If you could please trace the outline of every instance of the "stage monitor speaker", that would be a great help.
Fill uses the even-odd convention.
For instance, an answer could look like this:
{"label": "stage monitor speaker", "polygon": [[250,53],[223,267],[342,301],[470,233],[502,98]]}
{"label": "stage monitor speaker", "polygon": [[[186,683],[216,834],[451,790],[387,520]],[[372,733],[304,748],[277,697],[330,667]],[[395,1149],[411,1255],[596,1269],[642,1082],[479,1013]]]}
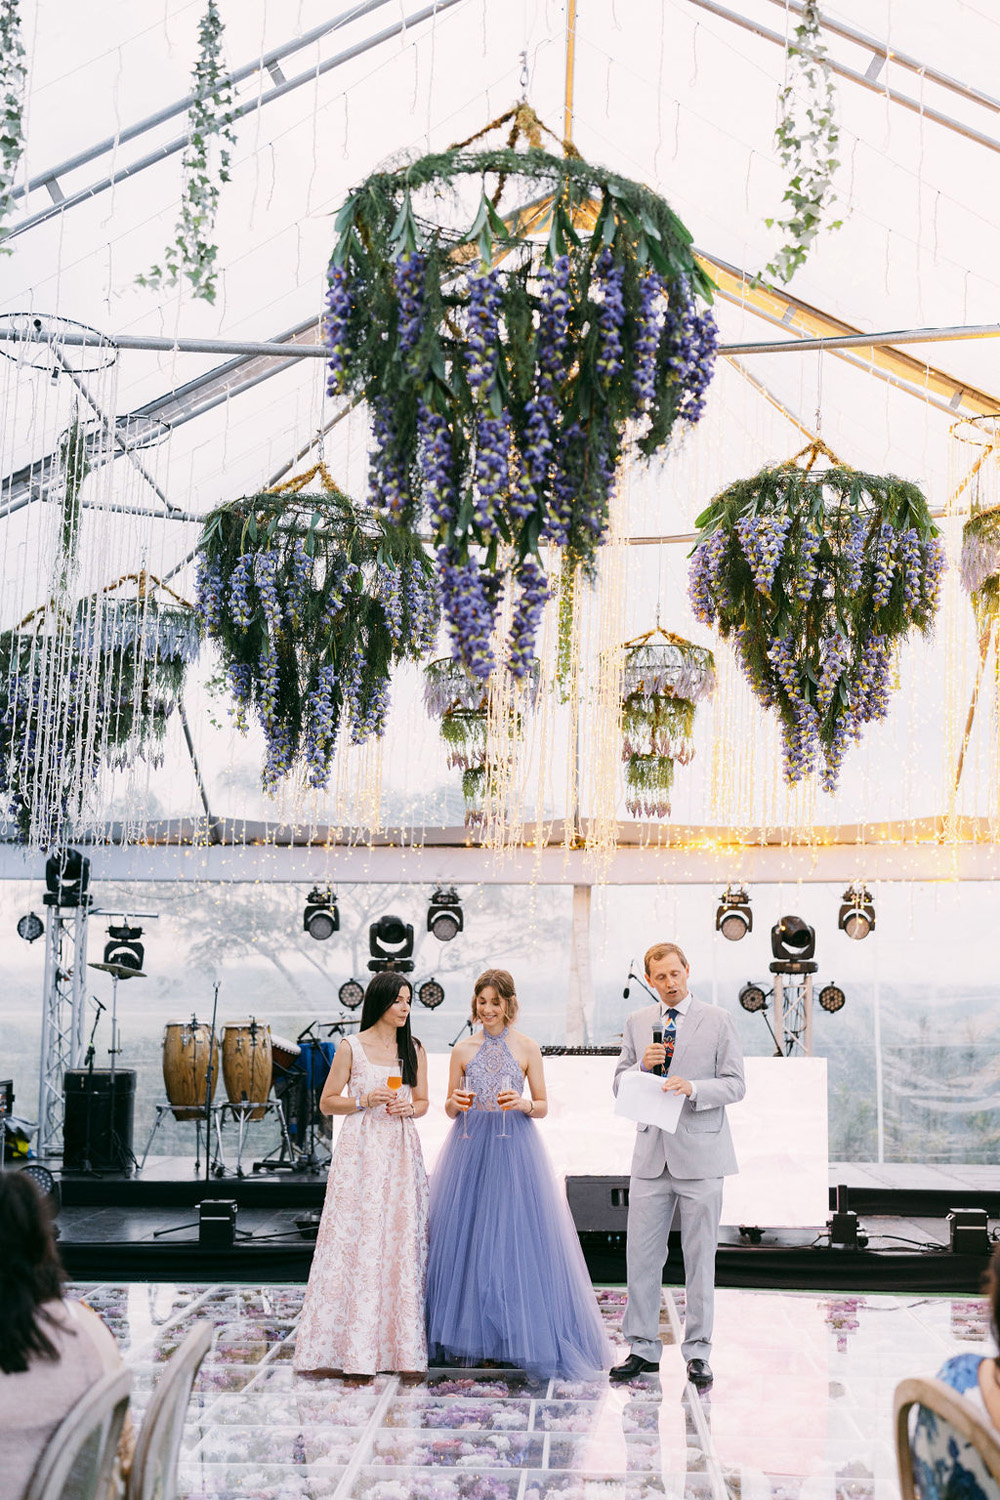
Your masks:
{"label": "stage monitor speaker", "polygon": [[953,1209],[947,1216],[950,1233],[950,1249],[952,1253],[986,1256],[990,1254],[992,1247],[989,1237],[987,1211],[983,1209]]}
{"label": "stage monitor speaker", "polygon": [[199,1202],[199,1246],[216,1249],[228,1249],[233,1247],[236,1234],[237,1200],[209,1199]]}
{"label": "stage monitor speaker", "polygon": [[71,1069],[64,1074],[65,1106],[63,1141],[63,1170],[71,1171],[92,1170],[129,1172],[133,1164],[133,1137],[136,1073],[130,1070],[115,1070],[113,1092],[111,1070],[94,1069],[91,1075],[86,1069]]}

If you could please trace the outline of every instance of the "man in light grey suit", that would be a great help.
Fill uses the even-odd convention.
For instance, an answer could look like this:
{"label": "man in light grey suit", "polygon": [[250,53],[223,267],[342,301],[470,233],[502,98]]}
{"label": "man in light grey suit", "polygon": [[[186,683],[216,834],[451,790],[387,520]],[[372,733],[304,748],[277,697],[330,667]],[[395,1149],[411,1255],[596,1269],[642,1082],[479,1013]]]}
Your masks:
{"label": "man in light grey suit", "polygon": [[[662,1273],[673,1215],[679,1206],[686,1289],[685,1337],[682,1348],[690,1381],[706,1387],[713,1379],[709,1363],[713,1323],[715,1266],[724,1176],[738,1171],[725,1107],[744,1097],[743,1056],[732,1018],[722,1009],[696,1000],[688,991],[689,966],[679,946],[659,942],[645,954],[645,977],[660,1001],[628,1016],[614,1082],[616,1095],[622,1074],[628,1070],[665,1071],[664,1090],[685,1095],[675,1134],[639,1122],[631,1170],[627,1232],[628,1303],[622,1331],[632,1350],[624,1363],[611,1370],[612,1381],[626,1381],[638,1373],[657,1369],[662,1351],[659,1330]],[[653,1029],[663,1030],[663,1043],[653,1043]]]}

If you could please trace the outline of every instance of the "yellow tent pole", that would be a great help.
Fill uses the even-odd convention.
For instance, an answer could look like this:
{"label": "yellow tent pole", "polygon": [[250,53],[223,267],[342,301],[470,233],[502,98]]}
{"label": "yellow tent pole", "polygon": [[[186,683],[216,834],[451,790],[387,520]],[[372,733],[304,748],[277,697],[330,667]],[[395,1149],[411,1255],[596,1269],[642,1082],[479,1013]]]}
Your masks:
{"label": "yellow tent pole", "polygon": [[572,141],[574,112],[573,107],[576,27],[576,0],[567,0],[566,47],[564,119],[563,135],[566,141]]}

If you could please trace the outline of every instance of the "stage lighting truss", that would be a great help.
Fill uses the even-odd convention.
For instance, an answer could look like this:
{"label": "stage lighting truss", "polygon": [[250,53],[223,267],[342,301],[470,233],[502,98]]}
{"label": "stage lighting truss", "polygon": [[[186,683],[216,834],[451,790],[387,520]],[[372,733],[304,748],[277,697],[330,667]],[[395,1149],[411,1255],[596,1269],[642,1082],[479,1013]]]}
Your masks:
{"label": "stage lighting truss", "polygon": [[364,987],[352,977],[339,988],[338,997],[341,1005],[352,1010],[360,1007],[364,999]]}
{"label": "stage lighting truss", "polygon": [[744,887],[729,885],[720,898],[716,916],[716,931],[720,932],[728,941],[739,941],[748,933],[752,931],[753,921],[749,895]]}
{"label": "stage lighting truss", "polygon": [[464,928],[464,917],[455,887],[438,887],[433,893],[429,906],[427,920],[427,930],[441,942],[451,942]]}
{"label": "stage lighting truss", "polygon": [[325,892],[315,888],[308,894],[303,919],[303,930],[316,940],[326,940],[340,929],[340,918],[335,896],[329,888]]}
{"label": "stage lighting truss", "polygon": [[141,927],[130,925],[127,919],[120,925],[110,924],[107,930],[109,940],[105,946],[103,960],[105,964],[116,964],[125,968],[142,971],[144,961],[144,946],[140,941],[143,931]]}
{"label": "stage lighting truss", "polygon": [[33,911],[20,918],[17,924],[17,932],[20,937],[29,943],[33,943],[44,934],[45,929],[42,921]]}
{"label": "stage lighting truss", "polygon": [[370,925],[369,934],[370,959],[368,965],[369,970],[373,972],[392,971],[409,974],[413,969],[414,934],[412,926],[393,914],[386,914]]}
{"label": "stage lighting truss", "polygon": [[837,927],[853,940],[862,940],[874,930],[875,922],[875,909],[870,891],[862,884],[853,884],[843,893]]}
{"label": "stage lighting truss", "polygon": [[739,1003],[746,1012],[754,1013],[765,1010],[767,1005],[767,995],[762,987],[751,981],[746,983],[739,991]]}
{"label": "stage lighting truss", "polygon": [[821,990],[818,997],[821,1008],[829,1013],[835,1013],[843,1008],[846,998],[843,991],[835,983],[830,983]]}
{"label": "stage lighting truss", "polygon": [[436,979],[432,978],[420,985],[417,993],[417,997],[423,1006],[430,1009],[434,1009],[441,1005],[445,998],[445,990]]}
{"label": "stage lighting truss", "polygon": [[[776,962],[783,965],[809,963],[815,956],[815,930],[801,918],[793,915],[782,916],[771,930],[772,955]],[[816,965],[811,965],[813,972]],[[797,972],[793,969],[787,972]]]}

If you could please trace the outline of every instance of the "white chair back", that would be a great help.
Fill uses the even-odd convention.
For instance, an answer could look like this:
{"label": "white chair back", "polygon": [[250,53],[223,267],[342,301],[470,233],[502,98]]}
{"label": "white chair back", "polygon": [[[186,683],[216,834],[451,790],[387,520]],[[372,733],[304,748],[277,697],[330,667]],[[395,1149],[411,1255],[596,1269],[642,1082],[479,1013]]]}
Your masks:
{"label": "white chair back", "polygon": [[186,1410],[195,1376],[212,1342],[214,1327],[210,1322],[200,1321],[193,1326],[168,1362],[152,1396],[141,1427],[128,1480],[128,1500],[174,1500],[176,1489],[176,1472]]}
{"label": "white chair back", "polygon": [[131,1374],[124,1369],[106,1374],[76,1405],[55,1431],[37,1464],[23,1500],[105,1500],[109,1494],[117,1447],[126,1415],[132,1382]]}

